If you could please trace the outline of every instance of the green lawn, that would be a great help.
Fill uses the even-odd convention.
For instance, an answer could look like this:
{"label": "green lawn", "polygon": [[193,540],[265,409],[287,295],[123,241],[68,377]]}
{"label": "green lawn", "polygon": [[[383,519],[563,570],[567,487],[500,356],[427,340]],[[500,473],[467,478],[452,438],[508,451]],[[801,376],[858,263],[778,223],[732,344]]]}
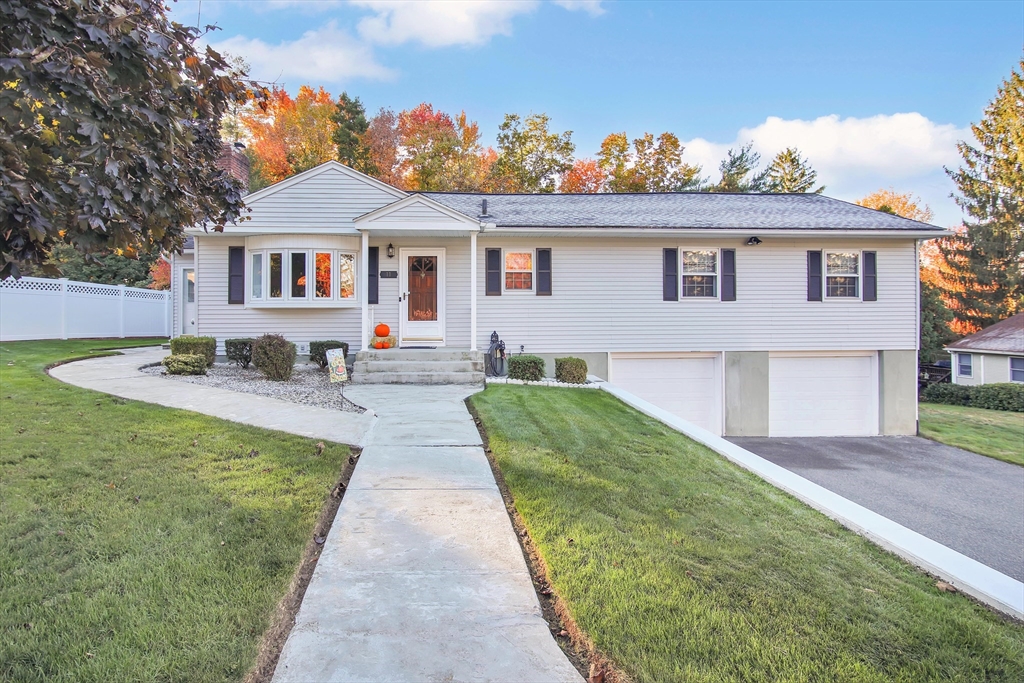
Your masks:
{"label": "green lawn", "polygon": [[959,406],[922,403],[919,407],[919,427],[921,436],[983,455],[1024,466],[1024,413],[991,410]]}
{"label": "green lawn", "polygon": [[559,596],[599,650],[636,681],[1014,681],[1024,680],[1024,626],[1005,620],[964,597],[938,591],[929,577],[696,443],[599,391],[492,385],[470,399],[489,433],[490,447]]}
{"label": "green lawn", "polygon": [[331,445],[317,458],[311,440],[249,427],[192,413],[130,401],[65,385],[45,375],[44,366],[65,358],[88,355],[92,349],[136,345],[138,340],[0,343],[0,681],[233,681],[242,679],[255,662],[259,641],[291,580],[320,511],[348,456],[347,446]]}

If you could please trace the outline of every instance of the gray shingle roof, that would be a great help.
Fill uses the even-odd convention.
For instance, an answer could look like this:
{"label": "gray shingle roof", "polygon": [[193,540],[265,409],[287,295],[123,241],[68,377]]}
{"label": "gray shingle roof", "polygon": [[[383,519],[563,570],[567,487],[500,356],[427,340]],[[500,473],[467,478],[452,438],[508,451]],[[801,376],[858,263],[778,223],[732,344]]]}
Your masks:
{"label": "gray shingle roof", "polygon": [[[816,194],[731,194],[709,193],[613,194],[485,194],[424,192],[432,199],[468,216],[494,223],[499,227],[572,227],[659,228],[834,230],[943,230],[935,226],[899,217]],[[481,217],[481,201],[487,199],[488,217]]]}
{"label": "gray shingle roof", "polygon": [[958,350],[993,351],[1005,353],[1017,353],[1024,354],[1024,311],[988,327],[977,333],[950,344],[947,348]]}

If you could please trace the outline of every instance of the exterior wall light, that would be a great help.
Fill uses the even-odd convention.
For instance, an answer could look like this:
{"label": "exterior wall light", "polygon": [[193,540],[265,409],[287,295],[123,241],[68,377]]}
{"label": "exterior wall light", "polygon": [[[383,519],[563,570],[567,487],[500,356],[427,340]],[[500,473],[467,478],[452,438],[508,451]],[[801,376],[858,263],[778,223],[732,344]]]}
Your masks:
{"label": "exterior wall light", "polygon": [[387,247],[386,253],[388,258],[394,258],[395,254],[395,249],[393,245],[394,244],[389,243]]}
{"label": "exterior wall light", "polygon": [[762,240],[755,236],[751,236],[746,242],[746,246],[755,246],[761,244]]}

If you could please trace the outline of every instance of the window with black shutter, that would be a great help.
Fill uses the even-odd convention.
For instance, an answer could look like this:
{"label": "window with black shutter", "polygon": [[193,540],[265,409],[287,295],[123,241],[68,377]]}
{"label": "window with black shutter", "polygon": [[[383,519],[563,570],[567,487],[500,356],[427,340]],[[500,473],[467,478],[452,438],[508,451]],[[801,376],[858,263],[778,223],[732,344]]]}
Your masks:
{"label": "window with black shutter", "polygon": [[678,290],[679,286],[678,267],[678,250],[673,248],[667,248],[663,250],[663,301],[678,301]]}
{"label": "window with black shutter", "polygon": [[244,304],[245,278],[245,252],[244,247],[229,247],[229,257],[228,272],[229,304]]}
{"label": "window with black shutter", "polygon": [[807,301],[822,301],[822,255],[821,251],[807,251]]}
{"label": "window with black shutter", "polygon": [[721,252],[722,265],[721,266],[721,301],[736,301],[736,278],[735,249],[723,249]]}
{"label": "window with black shutter", "polygon": [[379,247],[370,247],[368,251],[368,282],[367,286],[368,290],[368,304],[379,304]]}
{"label": "window with black shutter", "polygon": [[877,257],[876,252],[866,250],[863,254],[863,301],[877,301]]}
{"label": "window with black shutter", "polygon": [[541,248],[536,251],[537,257],[536,261],[537,277],[537,283],[536,294],[540,296],[551,296],[552,292],[552,269],[551,248]]}
{"label": "window with black shutter", "polygon": [[495,249],[489,248],[485,250],[485,292],[487,296],[500,296],[502,287],[501,249]]}

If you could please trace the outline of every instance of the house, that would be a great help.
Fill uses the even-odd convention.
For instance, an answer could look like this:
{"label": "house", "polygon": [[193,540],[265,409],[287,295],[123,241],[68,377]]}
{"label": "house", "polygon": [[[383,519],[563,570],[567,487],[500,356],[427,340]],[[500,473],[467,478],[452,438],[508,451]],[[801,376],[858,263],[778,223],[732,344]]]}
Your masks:
{"label": "house", "polygon": [[1024,311],[1010,317],[979,332],[959,340],[947,346],[945,350],[951,354],[952,379],[955,384],[972,385],[1012,382],[1024,383]]}
{"label": "house", "polygon": [[[215,336],[222,349],[224,339],[278,332],[298,344],[301,354],[312,340],[340,339],[358,349],[355,377],[393,359],[440,358],[441,351],[485,352],[495,330],[511,352],[537,354],[549,361],[568,354],[586,359],[591,372],[720,435],[757,436],[915,434],[917,412],[918,242],[945,234],[942,229],[818,195],[743,195],[699,193],[502,195],[404,192],[332,161],[248,195],[249,218],[218,233],[189,230],[192,247],[174,258],[175,333]],[[366,351],[377,322],[390,324],[404,352]]]}

